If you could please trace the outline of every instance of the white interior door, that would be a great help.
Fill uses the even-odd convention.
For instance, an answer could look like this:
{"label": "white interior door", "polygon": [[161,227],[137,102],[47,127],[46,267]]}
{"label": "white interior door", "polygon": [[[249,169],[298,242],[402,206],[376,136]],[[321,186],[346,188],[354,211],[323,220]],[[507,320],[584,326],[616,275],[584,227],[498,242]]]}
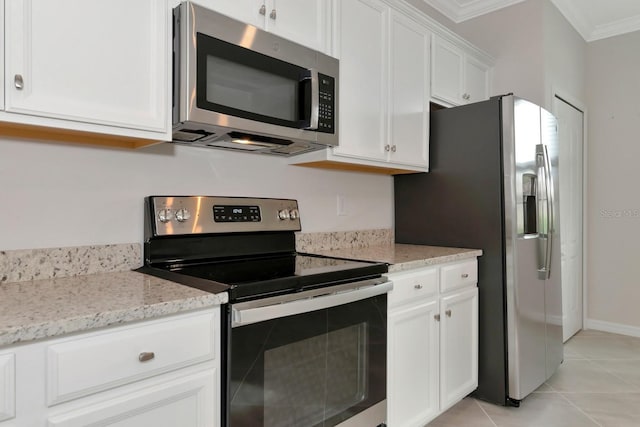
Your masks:
{"label": "white interior door", "polygon": [[566,341],[583,328],[583,191],[583,112],[557,96],[554,99],[554,113],[558,120],[558,131],[560,151],[559,158],[561,245],[563,321],[563,341]]}

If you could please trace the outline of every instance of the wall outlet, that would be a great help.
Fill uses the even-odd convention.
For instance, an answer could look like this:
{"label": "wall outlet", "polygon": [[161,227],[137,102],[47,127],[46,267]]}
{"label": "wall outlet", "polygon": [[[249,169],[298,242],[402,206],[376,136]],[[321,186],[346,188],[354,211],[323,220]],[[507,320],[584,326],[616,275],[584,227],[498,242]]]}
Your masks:
{"label": "wall outlet", "polygon": [[340,216],[346,216],[348,213],[347,208],[346,199],[344,195],[337,195],[337,215]]}

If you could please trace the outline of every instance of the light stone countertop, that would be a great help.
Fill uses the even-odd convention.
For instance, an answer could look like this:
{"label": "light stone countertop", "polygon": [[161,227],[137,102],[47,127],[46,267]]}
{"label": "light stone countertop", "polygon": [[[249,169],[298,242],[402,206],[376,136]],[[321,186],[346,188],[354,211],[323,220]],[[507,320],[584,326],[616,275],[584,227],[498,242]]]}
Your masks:
{"label": "light stone countertop", "polygon": [[367,261],[384,262],[389,264],[389,273],[403,271],[433,265],[478,257],[482,255],[482,250],[473,249],[442,247],[419,245],[397,244],[386,244],[366,247],[339,249],[320,251],[314,251],[313,254]]}
{"label": "light stone countertop", "polygon": [[213,294],[155,277],[132,271],[119,272],[95,274],[64,278],[4,283],[0,283],[0,346],[51,337],[134,321],[149,319],[191,310],[216,306],[227,302],[227,292]]}

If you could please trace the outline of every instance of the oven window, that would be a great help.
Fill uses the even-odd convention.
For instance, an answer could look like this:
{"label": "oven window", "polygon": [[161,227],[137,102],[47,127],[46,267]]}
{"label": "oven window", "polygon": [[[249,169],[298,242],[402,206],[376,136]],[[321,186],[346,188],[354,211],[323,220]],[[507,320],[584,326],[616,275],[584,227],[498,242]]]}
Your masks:
{"label": "oven window", "polygon": [[[339,414],[363,401],[366,396],[366,355],[367,343],[366,324],[362,323],[325,334],[265,351],[264,364],[264,397],[264,427],[309,426],[316,425]],[[332,378],[327,377],[326,366],[332,366]]]}
{"label": "oven window", "polygon": [[334,426],[384,400],[386,396],[386,294],[339,306],[266,321],[231,329],[228,369],[229,393],[227,412],[230,427],[293,427]]}

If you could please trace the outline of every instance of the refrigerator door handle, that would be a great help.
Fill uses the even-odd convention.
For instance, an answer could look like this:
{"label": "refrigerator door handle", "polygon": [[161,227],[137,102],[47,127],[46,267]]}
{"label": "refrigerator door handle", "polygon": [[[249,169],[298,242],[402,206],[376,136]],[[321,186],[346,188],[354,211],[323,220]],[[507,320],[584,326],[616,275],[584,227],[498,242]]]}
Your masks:
{"label": "refrigerator door handle", "polygon": [[541,164],[544,176],[543,175],[545,198],[545,220],[546,222],[542,236],[544,236],[545,244],[543,257],[544,261],[542,267],[538,271],[538,278],[541,280],[546,280],[550,277],[551,269],[551,264],[554,223],[554,207],[553,180],[547,146],[543,144],[539,144],[536,148],[536,154]]}
{"label": "refrigerator door handle", "polygon": [[547,278],[549,278],[551,273],[551,265],[552,255],[553,239],[555,232],[555,213],[554,186],[550,158],[548,152],[548,148],[546,144],[544,144],[543,149],[545,161],[545,168],[547,175],[546,179],[547,201],[548,229],[547,248],[548,248],[547,252],[546,266]]}

